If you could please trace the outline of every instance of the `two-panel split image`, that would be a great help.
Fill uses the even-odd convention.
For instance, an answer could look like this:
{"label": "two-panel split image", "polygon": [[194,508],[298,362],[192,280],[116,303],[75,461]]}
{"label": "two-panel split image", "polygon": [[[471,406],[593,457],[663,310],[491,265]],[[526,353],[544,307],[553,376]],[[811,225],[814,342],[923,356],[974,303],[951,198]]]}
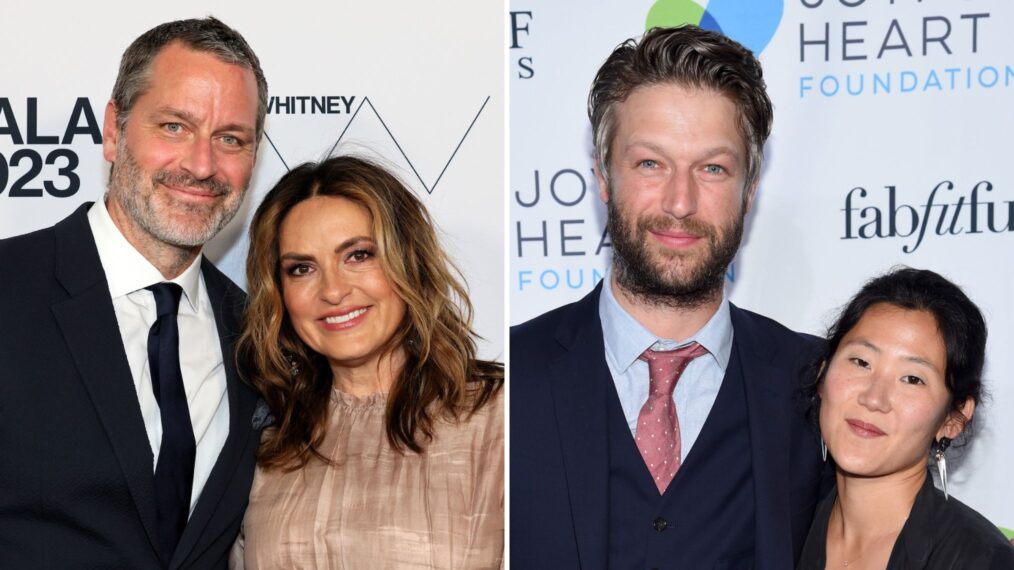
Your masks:
{"label": "two-panel split image", "polygon": [[733,0],[334,2],[298,0],[282,5],[185,0],[170,5],[26,3],[5,7],[0,122],[0,569],[756,569],[1014,569],[1013,383],[1014,175],[1007,166],[1014,115],[1014,6],[998,1]]}

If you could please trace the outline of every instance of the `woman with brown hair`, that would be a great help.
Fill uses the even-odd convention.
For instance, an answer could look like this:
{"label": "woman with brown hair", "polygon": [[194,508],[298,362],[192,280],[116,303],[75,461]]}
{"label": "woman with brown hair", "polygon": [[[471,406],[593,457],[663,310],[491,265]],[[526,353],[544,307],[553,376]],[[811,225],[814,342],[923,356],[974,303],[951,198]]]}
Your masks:
{"label": "woman with brown hair", "polygon": [[247,269],[249,304],[237,356],[245,378],[260,390],[275,420],[264,432],[250,502],[232,559],[233,568],[489,568],[501,565],[503,545],[503,365],[477,359],[469,299],[437,241],[431,220],[421,202],[391,174],[366,159],[339,157],[293,169],[268,193],[252,221]]}

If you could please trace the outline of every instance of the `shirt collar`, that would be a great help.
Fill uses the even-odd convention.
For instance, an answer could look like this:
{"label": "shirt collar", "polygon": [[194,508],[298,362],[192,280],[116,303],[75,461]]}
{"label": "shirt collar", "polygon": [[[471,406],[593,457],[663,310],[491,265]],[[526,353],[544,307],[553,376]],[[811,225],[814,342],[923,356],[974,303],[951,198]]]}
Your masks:
{"label": "shirt collar", "polygon": [[[95,241],[101,263],[106,276],[111,298],[115,299],[154,284],[166,281],[158,269],[130,244],[117,227],[109,214],[104,201],[100,200],[93,204],[88,213],[88,219]],[[169,281],[180,285],[192,310],[196,312],[200,278],[201,253],[188,268],[177,277]]]}
{"label": "shirt collar", "polygon": [[714,359],[723,372],[727,368],[731,354],[733,337],[733,330],[728,300],[723,293],[722,300],[716,312],[701,329],[688,339],[664,339],[656,337],[642,325],[621,306],[614,296],[611,285],[611,268],[604,275],[599,303],[599,311],[602,324],[605,348],[615,362],[625,371],[635,362],[645,350],[659,343],[662,350],[674,349],[694,341],[704,347]]}

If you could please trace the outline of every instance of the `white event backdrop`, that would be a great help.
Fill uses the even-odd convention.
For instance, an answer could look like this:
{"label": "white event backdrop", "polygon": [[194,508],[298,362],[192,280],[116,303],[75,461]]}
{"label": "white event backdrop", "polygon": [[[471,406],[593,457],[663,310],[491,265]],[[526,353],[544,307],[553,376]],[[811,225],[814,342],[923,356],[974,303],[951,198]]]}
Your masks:
{"label": "white event backdrop", "polygon": [[1014,528],[1011,440],[1014,430],[1014,316],[1011,306],[1014,232],[1014,171],[1010,166],[1010,133],[1014,125],[1014,5],[1006,0],[619,0],[592,3],[512,1],[509,15],[510,133],[509,257],[510,322],[516,324],[585,295],[596,283],[609,263],[610,249],[603,237],[605,214],[592,173],[591,134],[586,113],[587,91],[597,69],[615,46],[653,25],[689,22],[720,30],[759,53],[776,116],[754,209],[749,216],[743,246],[726,279],[732,301],[802,331],[820,335],[839,307],[869,278],[897,264],[934,269],[960,284],[985,313],[990,331],[986,377],[991,398],[979,411],[976,436],[951,468],[951,492],[1002,527]]}
{"label": "white event backdrop", "polygon": [[263,4],[230,0],[211,1],[184,0],[168,3],[15,2],[4,6],[0,100],[0,239],[51,225],[85,202],[101,199],[109,167],[102,158],[99,133],[121,54],[133,39],[156,24],[176,19],[214,15],[242,33],[258,55],[269,84],[271,102],[250,190],[238,217],[206,248],[206,254],[243,287],[247,228],[257,203],[289,167],[328,156],[329,151],[370,156],[391,167],[425,203],[437,224],[442,243],[466,277],[476,315],[475,328],[481,335],[480,354],[487,358],[503,359],[504,205],[504,14],[502,4],[461,0],[424,3],[392,0],[338,3],[301,0]]}

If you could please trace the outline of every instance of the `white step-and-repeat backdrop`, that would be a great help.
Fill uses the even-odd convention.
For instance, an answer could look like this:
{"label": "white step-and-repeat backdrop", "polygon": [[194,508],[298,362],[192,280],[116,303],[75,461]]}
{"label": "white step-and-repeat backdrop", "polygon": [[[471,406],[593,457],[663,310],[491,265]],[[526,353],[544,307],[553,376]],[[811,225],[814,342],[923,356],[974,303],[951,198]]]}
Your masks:
{"label": "white step-and-repeat backdrop", "polygon": [[479,351],[486,358],[503,359],[504,205],[504,12],[500,2],[444,1],[437,3],[388,0],[365,2],[326,2],[299,0],[280,3],[181,0],[169,3],[113,3],[64,2],[12,2],[3,7],[0,72],[0,239],[54,224],[85,202],[101,199],[109,167],[101,155],[101,124],[123,50],[142,32],[164,21],[214,15],[242,33],[258,55],[269,84],[269,112],[250,191],[236,219],[205,249],[210,258],[240,285],[245,285],[246,228],[263,195],[290,167],[337,152],[372,156],[393,169],[426,204],[437,223],[443,245],[465,275],[476,311],[476,329],[484,338]]}
{"label": "white step-and-repeat backdrop", "polygon": [[591,134],[585,109],[588,89],[596,70],[616,45],[654,25],[697,24],[726,33],[760,55],[776,114],[754,210],[749,217],[743,246],[727,277],[732,302],[776,319],[794,329],[820,334],[840,306],[870,277],[898,264],[934,269],[960,284],[985,313],[990,330],[986,376],[992,399],[978,411],[977,434],[951,472],[951,492],[1002,527],[1014,528],[1014,444],[1014,287],[1014,142],[1014,2],[997,0],[617,0],[589,3],[512,0],[509,15],[510,158],[509,283],[512,324],[583,296],[601,278],[611,253],[604,232],[605,214],[592,173]]}

